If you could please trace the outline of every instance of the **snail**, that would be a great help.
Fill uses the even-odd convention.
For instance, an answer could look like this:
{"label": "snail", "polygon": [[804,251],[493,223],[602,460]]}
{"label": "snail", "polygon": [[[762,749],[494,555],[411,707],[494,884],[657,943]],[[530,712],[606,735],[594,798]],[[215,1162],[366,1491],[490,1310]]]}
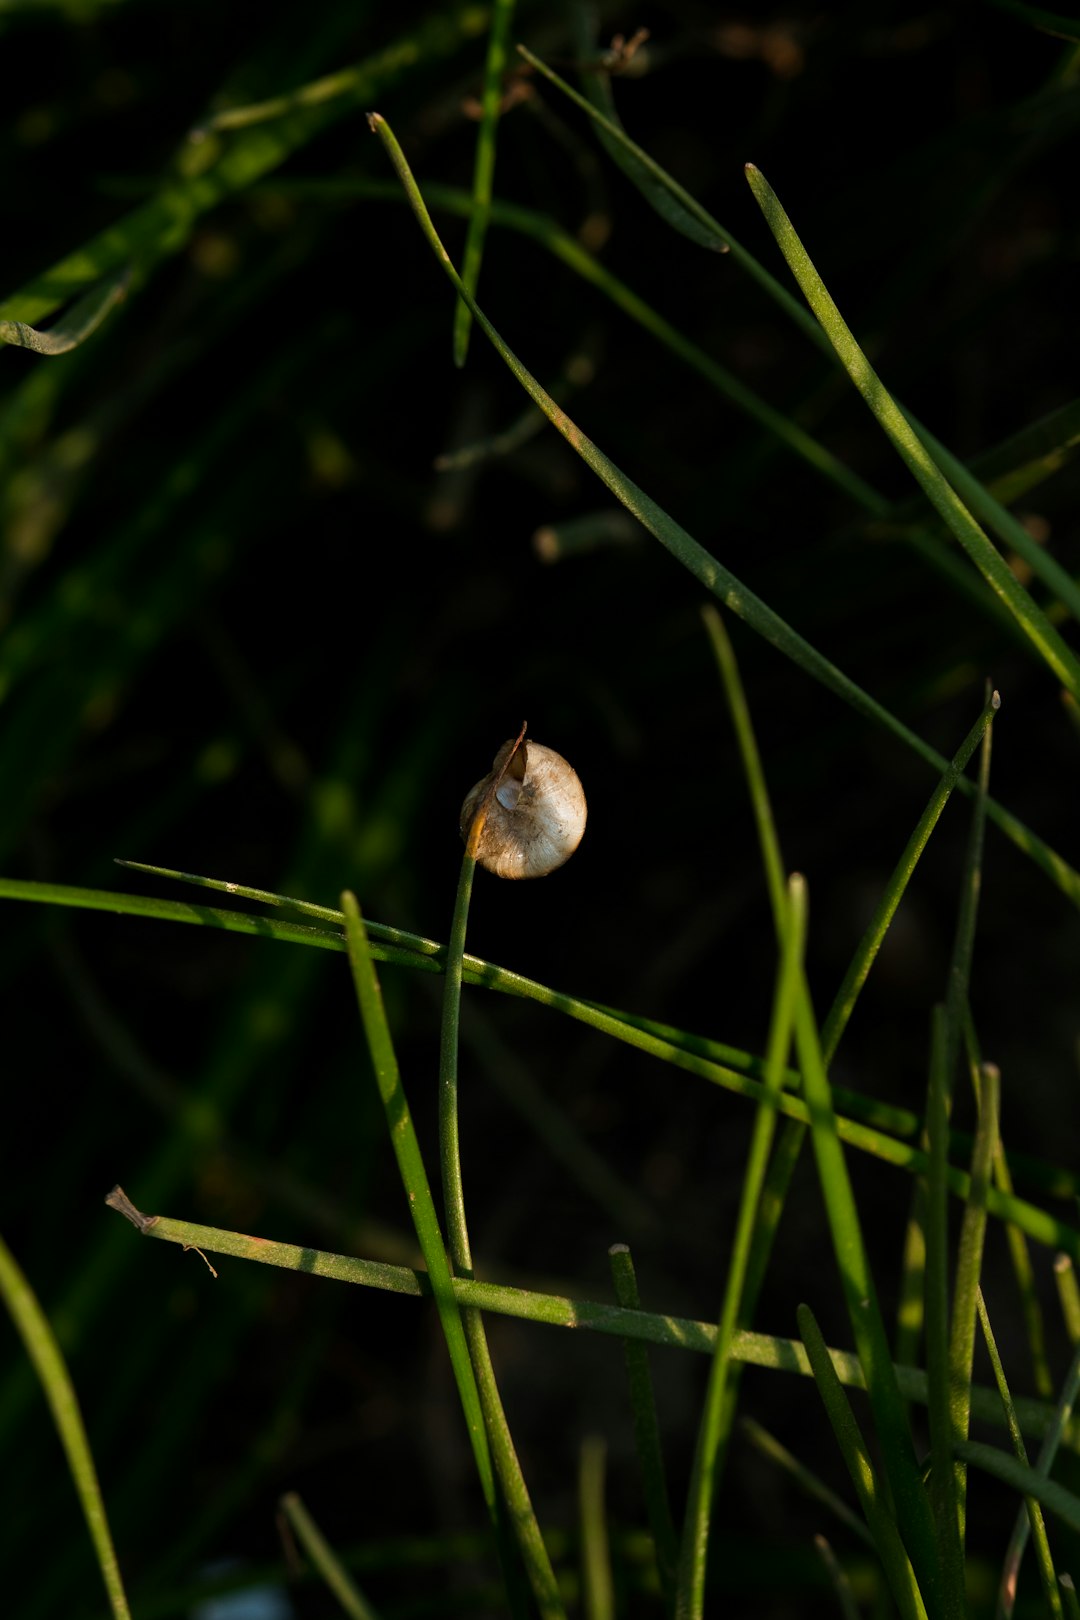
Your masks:
{"label": "snail", "polygon": [[491,772],[472,788],[462,806],[460,822],[462,836],[467,843],[478,811],[487,795],[486,815],[472,854],[486,869],[500,877],[518,879],[543,876],[561,866],[577,848],[585,828],[587,807],[579,776],[562,756],[542,744],[524,740],[524,730],[518,738],[507,741],[497,753]]}

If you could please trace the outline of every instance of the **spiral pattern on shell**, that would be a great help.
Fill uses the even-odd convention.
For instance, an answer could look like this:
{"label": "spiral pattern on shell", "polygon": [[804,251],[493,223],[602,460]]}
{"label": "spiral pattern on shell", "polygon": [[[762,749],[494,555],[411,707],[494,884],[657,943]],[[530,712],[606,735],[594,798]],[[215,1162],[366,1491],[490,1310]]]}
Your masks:
{"label": "spiral pattern on shell", "polygon": [[[554,750],[532,741],[522,741],[490,802],[475,856],[481,865],[499,877],[517,879],[543,876],[561,866],[577,848],[585,828],[587,808],[580,780],[568,762]],[[482,800],[514,748],[514,739],[498,750],[491,772],[471,789],[462,806],[460,822],[462,837],[467,840],[474,818]]]}

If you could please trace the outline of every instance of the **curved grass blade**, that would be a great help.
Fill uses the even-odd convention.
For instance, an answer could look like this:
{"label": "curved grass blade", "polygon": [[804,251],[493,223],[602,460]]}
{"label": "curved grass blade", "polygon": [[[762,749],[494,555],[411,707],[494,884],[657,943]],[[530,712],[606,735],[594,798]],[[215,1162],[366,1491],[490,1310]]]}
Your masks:
{"label": "curved grass blade", "polygon": [[929,500],[997,596],[1006,605],[1063,687],[1080,698],[1080,661],[1013,574],[988,537],[965,506],[868,361],[845,322],[771,187],[756,166],[746,165],[747,178],[764,217],[807,300],[855,386]]}
{"label": "curved grass blade", "polygon": [[[434,1289],[426,1271],[319,1250],[162,1216],[146,1215],[136,1209],[120,1188],[115,1188],[104,1201],[127,1216],[140,1234],[193,1249],[416,1298],[432,1298]],[[451,1277],[452,1290],[461,1306],[572,1331],[593,1331],[603,1335],[708,1355],[715,1353],[717,1324],[515,1287]],[[732,1355],[747,1365],[809,1377],[812,1371],[801,1342],[740,1329],[733,1338]],[[1042,1401],[1020,1397],[1013,1403],[1024,1433],[1041,1438],[1053,1431],[1073,1450],[1080,1450],[1080,1422],[1062,1424],[1059,1412]],[[862,1390],[866,1384],[856,1355],[832,1348],[828,1353],[841,1384]],[[1000,1400],[996,1392],[978,1386],[973,1392],[972,1412],[981,1420],[1003,1424]],[[917,1368],[897,1367],[897,1377],[905,1398],[925,1404],[928,1398],[926,1375]]]}
{"label": "curved grass blade", "polygon": [[0,1291],[46,1396],[66,1457],[68,1466],[91,1537],[114,1620],[130,1620],[130,1614],[95,1466],[70,1375],[51,1327],[26,1279],[4,1242],[0,1238]]}
{"label": "curved grass blade", "polygon": [[677,1620],[700,1620],[704,1610],[709,1531],[717,1477],[718,1459],[733,1420],[734,1407],[728,1396],[732,1341],[743,1310],[747,1274],[776,1117],[768,1102],[778,1094],[792,1038],[806,936],[806,893],[804,880],[794,875],[790,878],[781,922],[782,940],[770,1027],[764,1095],[755,1119],[726,1280],[717,1338],[696,1445],[680,1548],[675,1609]]}
{"label": "curved grass blade", "polygon": [[927,1620],[927,1613],[913,1568],[898,1528],[887,1508],[882,1484],[876,1477],[865,1442],[839,1380],[815,1319],[807,1306],[801,1305],[798,1311],[799,1327],[817,1386],[884,1569],[893,1598],[905,1620]]}
{"label": "curved grass blade", "polygon": [[341,1609],[352,1620],[378,1620],[377,1613],[357,1586],[353,1578],[325,1538],[297,1493],[290,1492],[280,1498],[279,1507],[301,1544],[308,1557],[326,1585],[336,1598]]}
{"label": "curved grass blade", "polygon": [[[947,761],[801,637],[762,600],[741,583],[599,450],[544,390],[511,351],[473,300],[473,316],[518,380],[579,455],[616,496],[700,583],[767,641],[856,710],[887,729],[940,771],[947,769]],[[429,245],[461,297],[471,300],[438,236],[401,149],[381,114],[369,114],[369,122],[391,158]],[[1080,876],[1005,809],[990,800],[987,811],[1013,841],[1039,865],[1076,904],[1080,905]],[[972,783],[963,790],[974,791]]]}
{"label": "curved grass blade", "polygon": [[[1024,1467],[1028,1466],[1028,1460],[1019,1423],[980,1288],[977,1293],[977,1305],[980,1323],[991,1362],[1015,1456]],[[1027,1497],[1025,1503],[1047,1605],[1055,1620],[1062,1620],[1063,1607],[1040,1504],[1035,1498]]]}
{"label": "curved grass blade", "polygon": [[[673,1613],[678,1544],[671,1511],[647,1351],[642,1343],[628,1337],[623,1341],[636,1446],[641,1470],[647,1517],[653,1540],[661,1589],[667,1613]],[[640,1310],[640,1301],[632,1257],[627,1244],[615,1244],[609,1250],[613,1287],[618,1304],[625,1309]]]}
{"label": "curved grass blade", "polygon": [[125,298],[131,278],[129,269],[125,268],[117,275],[105,281],[77,300],[59,321],[48,330],[43,331],[19,321],[0,320],[0,342],[28,349],[48,357],[65,354],[79,346],[97,330],[114,307]]}
{"label": "curved grass blade", "polygon": [[[493,0],[474,169],[471,212],[462,259],[462,279],[472,295],[476,294],[490,214],[496,153],[496,132],[501,108],[504,75],[515,0]],[[467,304],[459,300],[455,310],[453,344],[455,365],[462,367],[466,360],[472,316]]]}
{"label": "curved grass blade", "polygon": [[1068,1254],[1058,1254],[1054,1261],[1055,1282],[1063,1319],[1070,1343],[1075,1347],[1080,1343],[1080,1286],[1077,1281],[1075,1266]]}

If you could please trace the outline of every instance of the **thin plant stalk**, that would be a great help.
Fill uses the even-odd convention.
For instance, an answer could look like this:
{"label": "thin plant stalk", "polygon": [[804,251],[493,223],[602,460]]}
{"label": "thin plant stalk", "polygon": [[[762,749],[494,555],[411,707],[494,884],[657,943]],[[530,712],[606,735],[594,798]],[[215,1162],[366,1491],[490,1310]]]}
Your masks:
{"label": "thin plant stalk", "polygon": [[[461,1162],[458,1095],[460,1036],[460,1008],[465,940],[477,853],[487,814],[499,785],[526,736],[524,726],[472,818],[462,863],[446,960],[440,1042],[439,1087],[439,1138],[450,1261],[456,1275],[470,1280],[474,1277],[466,1217]],[[555,1574],[542,1537],[502,1405],[480,1312],[468,1308],[462,1316],[497,1475],[506,1505],[510,1528],[517,1542],[537,1606],[545,1620],[564,1620],[565,1612]]]}
{"label": "thin plant stalk", "polygon": [[4,1241],[0,1237],[0,1291],[46,1396],[88,1529],[114,1620],[131,1620],[129,1608],[94,1462],[73,1383],[53,1330],[27,1280]]}
{"label": "thin plant stalk", "polygon": [[[1062,1434],[1072,1417],[1073,1409],[1080,1391],[1080,1348],[1076,1349],[1064,1382],[1050,1427],[1043,1439],[1033,1473],[1034,1480],[1049,1483],[1049,1475],[1059,1448]],[[1020,1565],[1027,1542],[1030,1525],[1025,1509],[1021,1508],[1006,1552],[999,1589],[997,1611],[998,1620],[1009,1620],[1015,1604]],[[1061,1508],[1029,1479],[1021,1488],[1022,1495],[1031,1496],[1061,1512]],[[970,1459],[986,1465],[985,1459],[976,1457]],[[1080,1515],[1073,1527],[1080,1530]]]}
{"label": "thin plant stalk", "polygon": [[291,1491],[280,1498],[279,1507],[318,1574],[335,1597],[342,1611],[353,1620],[378,1620],[377,1611],[372,1607],[322,1533],[298,1494]]}
{"label": "thin plant stalk", "polygon": [[1063,1253],[1056,1256],[1054,1262],[1054,1277],[1064,1324],[1071,1343],[1074,1347],[1080,1344],[1080,1290],[1073,1261],[1068,1254]]}
{"label": "thin plant stalk", "polygon": [[[981,1288],[976,1295],[979,1320],[992,1366],[1015,1455],[1020,1463],[1027,1467],[1028,1460],[1021,1430],[986,1308]],[[1040,1575],[1048,1607],[1054,1620],[1063,1620],[1063,1605],[1040,1504],[1035,1498],[1027,1497],[1025,1503]]]}

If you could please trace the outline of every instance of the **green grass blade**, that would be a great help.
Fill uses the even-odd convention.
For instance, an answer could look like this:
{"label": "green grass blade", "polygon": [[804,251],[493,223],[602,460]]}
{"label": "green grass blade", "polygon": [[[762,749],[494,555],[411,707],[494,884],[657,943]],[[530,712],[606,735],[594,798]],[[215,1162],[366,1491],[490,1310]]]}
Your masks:
{"label": "green grass blade", "polygon": [[1000,697],[994,692],[945,771],[902,853],[855,953],[827,1016],[822,1032],[823,1053],[827,1064],[831,1062],[874,961],[920,857],[951,795],[976,748],[989,731],[991,723],[1000,706]]}
{"label": "green grass blade", "polygon": [[[1080,1348],[1074,1354],[1049,1428],[1043,1438],[1035,1468],[1024,1472],[1030,1479],[1050,1483],[1048,1478],[1058,1451],[1063,1433],[1070,1422],[1080,1388]],[[1028,1537],[1029,1519],[1023,1508],[1018,1516],[1005,1557],[999,1591],[998,1614],[1008,1620],[1015,1604],[1019,1570]],[[1056,1512],[1062,1512],[1045,1493],[1023,1479],[1017,1487],[1025,1497],[1033,1497]],[[966,1457],[965,1449],[961,1448],[959,1455]],[[1007,1477],[998,1471],[998,1477]],[[979,1461],[969,1457],[965,1460]]]}
{"label": "green grass blade", "polygon": [[[415,1298],[433,1297],[432,1282],[425,1271],[275,1241],[163,1216],[148,1216],[135,1209],[119,1187],[105,1201],[125,1215],[142,1235],[194,1249]],[[452,1290],[460,1305],[570,1331],[586,1331],[712,1356],[716,1345],[717,1324],[503,1285],[451,1278]],[[732,1355],[745,1364],[807,1377],[812,1373],[803,1344],[777,1336],[739,1330],[733,1338]],[[1024,1432],[1040,1439],[1053,1431],[1073,1450],[1080,1450],[1080,1424],[1063,1420],[1057,1409],[1033,1398],[1017,1398],[1014,1405]],[[856,1355],[832,1348],[828,1352],[838,1379],[846,1386],[863,1389],[866,1383]],[[905,1398],[926,1405],[928,1396],[926,1376],[920,1369],[897,1367],[897,1377]],[[978,1386],[973,1392],[972,1413],[981,1420],[1003,1424],[1000,1400],[995,1392]]]}
{"label": "green grass blade", "polygon": [[947,1039],[944,1008],[936,1007],[933,1014],[928,1101],[929,1172],[926,1181],[926,1227],[925,1306],[929,1425],[931,1449],[931,1498],[940,1553],[946,1615],[962,1614],[964,1587],[959,1495],[951,1450],[952,1426],[949,1342],[947,1207],[946,1203],[947,1105],[945,1068]]}
{"label": "green grass blade", "polygon": [[[1080,1498],[1038,1471],[1024,1466],[1008,1453],[984,1443],[967,1441],[958,1445],[958,1456],[966,1463],[972,1464],[1008,1485],[1019,1494],[1036,1499],[1075,1531],[1080,1531]],[[1026,1527],[1028,1521],[1025,1514],[1024,1521]]]}
{"label": "green grass blade", "polygon": [[357,1586],[353,1578],[325,1538],[298,1494],[291,1492],[281,1497],[279,1507],[318,1574],[337,1600],[341,1610],[353,1620],[378,1620],[377,1611],[373,1608]]}
{"label": "green grass blade", "polygon": [[615,1612],[614,1585],[606,1519],[605,1495],[606,1445],[602,1438],[594,1435],[584,1437],[581,1447],[579,1470],[579,1514],[581,1546],[583,1612],[586,1620],[614,1620]]}
{"label": "green grass blade", "polygon": [[1059,1578],[1062,1599],[1065,1613],[1069,1620],[1080,1620],[1080,1602],[1072,1576],[1064,1572]]}
{"label": "green grass blade", "polygon": [[892,1491],[900,1533],[917,1572],[936,1609],[938,1553],[930,1510],[915,1461],[914,1449],[863,1240],[859,1216],[844,1157],[809,991],[802,975],[795,1026],[816,1161],[834,1251],[857,1353],[863,1368],[886,1473]]}
{"label": "green grass blade", "polygon": [[[503,83],[515,0],[493,0],[474,168],[471,212],[462,259],[462,279],[472,295],[476,294],[490,214],[496,154],[496,134],[503,94]],[[453,340],[454,364],[463,367],[467,355],[472,316],[468,304],[459,300],[455,310]]]}
{"label": "green grass blade", "polygon": [[59,321],[46,332],[18,321],[0,320],[0,341],[14,346],[26,348],[47,357],[65,354],[79,346],[98,329],[111,311],[126,295],[130,279],[130,272],[126,268],[77,300]]}
{"label": "green grass blade", "polygon": [[[600,451],[553,400],[513,354],[467,292],[437,234],[401,149],[383,117],[374,113],[368,118],[394,164],[427,241],[459,295],[472,302],[474,318],[527,392],[586,463],[638,520],[715,596],[771,644],[860,713],[875,720],[940,771],[947,769],[947,761],[827,660],[724,567]],[[1080,906],[1080,876],[1005,809],[991,801],[987,811],[1009,836]]]}
{"label": "green grass blade", "polygon": [[[641,1473],[647,1516],[654,1543],[659,1579],[667,1613],[673,1613],[678,1546],[671,1510],[648,1357],[644,1344],[628,1337],[623,1342],[636,1447]],[[632,1257],[627,1244],[615,1244],[609,1250],[613,1287],[618,1304],[625,1309],[640,1310],[640,1301]]]}
{"label": "green grass blade", "polygon": [[755,1119],[727,1275],[714,1356],[699,1427],[680,1548],[675,1611],[678,1620],[699,1620],[704,1611],[709,1529],[716,1486],[718,1458],[733,1419],[733,1408],[727,1397],[732,1340],[740,1319],[749,1257],[776,1119],[768,1100],[779,1092],[782,1073],[790,1048],[801,973],[806,929],[806,894],[804,881],[794,875],[789,882],[769,1037],[765,1094]]}
{"label": "green grass blade", "polygon": [[1056,1256],[1054,1262],[1054,1275],[1063,1319],[1070,1342],[1074,1347],[1080,1344],[1080,1290],[1073,1261],[1069,1255],[1064,1253]]}
{"label": "green grass blade", "polygon": [[[980,1288],[977,1293],[977,1305],[980,1323],[991,1362],[1015,1456],[1022,1465],[1027,1466],[1028,1460],[1021,1430]],[[1055,1620],[1062,1620],[1063,1607],[1040,1504],[1035,1498],[1027,1497],[1025,1502],[1028,1519],[1048,1608]]]}
{"label": "green grass blade", "polygon": [[927,1613],[915,1574],[897,1526],[888,1509],[882,1484],[875,1474],[866,1445],[812,1313],[804,1304],[798,1311],[799,1327],[818,1389],[886,1574],[890,1590],[904,1620],[926,1620]]}
{"label": "green grass blade", "polygon": [[754,165],[747,165],[747,176],[759,206],[807,300],[857,389],[929,500],[1000,600],[1005,604],[1062,685],[1075,696],[1080,696],[1080,661],[1019,582],[961,500],[871,366],[839,312],[771,187]]}
{"label": "green grass blade", "polygon": [[[998,1072],[992,1065],[983,1064],[978,1076],[978,1121],[971,1171],[971,1196],[964,1210],[956,1271],[949,1356],[950,1412],[953,1450],[968,1437],[970,1418],[970,1399],[978,1294],[987,1217],[986,1196],[991,1183],[993,1163],[997,1147],[1000,1083]],[[966,1472],[961,1464],[953,1466],[961,1542],[963,1546],[966,1524]]]}
{"label": "green grass blade", "polygon": [[423,1254],[452,1363],[482,1489],[493,1523],[497,1523],[495,1481],[479,1395],[465,1337],[461,1310],[453,1289],[449,1265],[421,1152],[403,1088],[368,939],[355,897],[347,892],[342,895],[350,967],[387,1123],[416,1234]]}
{"label": "green grass blade", "polygon": [[64,1450],[68,1466],[89,1531],[114,1620],[130,1620],[130,1613],[97,1474],[72,1381],[52,1328],[23,1273],[4,1242],[0,1238],[0,1291],[43,1389]]}
{"label": "green grass blade", "polygon": [[740,1419],[740,1428],[759,1451],[783,1470],[803,1493],[826,1508],[846,1530],[868,1546],[873,1547],[873,1538],[865,1521],[854,1514],[841,1497],[822,1481],[819,1476],[797,1458],[772,1434],[750,1417]]}

